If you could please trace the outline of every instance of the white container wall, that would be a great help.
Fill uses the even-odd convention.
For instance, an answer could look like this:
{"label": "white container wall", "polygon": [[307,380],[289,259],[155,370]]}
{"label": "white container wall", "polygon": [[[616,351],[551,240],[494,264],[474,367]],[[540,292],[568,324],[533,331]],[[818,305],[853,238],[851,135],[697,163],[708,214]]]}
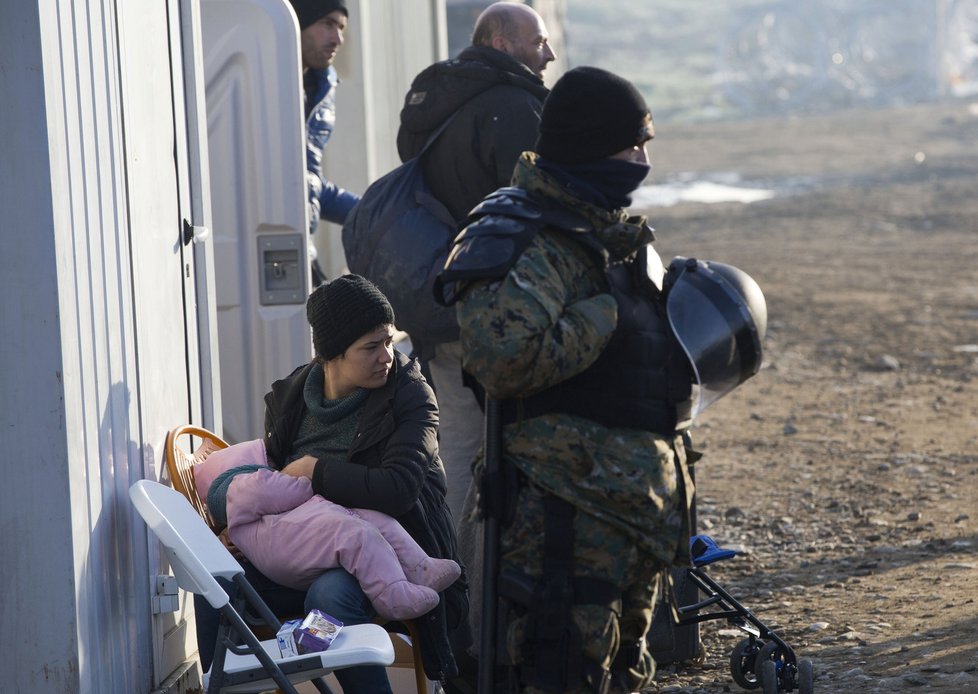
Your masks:
{"label": "white container wall", "polygon": [[183,21],[192,33],[191,3],[38,0],[5,4],[0,27],[0,173],[0,250],[3,290],[0,294],[2,409],[0,447],[4,452],[6,480],[0,488],[0,543],[5,591],[0,638],[4,692],[147,692],[161,684],[194,647],[185,612],[152,614],[156,575],[166,571],[158,551],[130,507],[127,489],[136,478],[159,477],[165,431],[177,423],[202,420],[194,243],[183,243],[183,225],[205,226],[206,200],[200,200],[199,141],[188,142],[186,122],[195,119],[193,95],[185,100],[183,53]]}
{"label": "white container wall", "polygon": [[281,378],[312,357],[311,335],[305,317],[305,302],[309,292],[309,273],[303,118],[298,31],[293,12],[286,0],[201,0],[201,9],[215,262],[215,280],[221,372],[223,436],[232,443],[263,436],[264,396],[273,380]]}

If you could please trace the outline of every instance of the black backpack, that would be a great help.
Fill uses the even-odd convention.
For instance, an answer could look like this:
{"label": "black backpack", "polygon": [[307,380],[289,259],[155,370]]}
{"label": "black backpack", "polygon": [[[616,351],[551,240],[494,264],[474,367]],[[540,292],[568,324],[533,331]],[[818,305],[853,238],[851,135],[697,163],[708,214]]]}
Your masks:
{"label": "black backpack", "polygon": [[372,183],[345,220],[342,231],[342,241],[349,270],[370,280],[381,289],[393,306],[397,327],[410,335],[415,345],[424,345],[426,350],[438,343],[449,342],[459,339],[454,307],[439,306],[433,299],[433,285],[436,277],[441,272],[457,231],[457,224],[444,205],[433,196],[423,177],[420,159],[453,119],[449,117],[429,138],[419,154]]}

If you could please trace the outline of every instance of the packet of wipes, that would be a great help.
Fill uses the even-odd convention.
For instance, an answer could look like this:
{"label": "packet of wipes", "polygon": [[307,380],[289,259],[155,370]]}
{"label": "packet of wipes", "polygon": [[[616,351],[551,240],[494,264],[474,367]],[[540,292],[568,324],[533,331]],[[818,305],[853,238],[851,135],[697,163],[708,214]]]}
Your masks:
{"label": "packet of wipes", "polygon": [[327,650],[344,624],[340,621],[321,611],[313,609],[303,620],[291,620],[283,624],[277,635],[278,644],[283,657],[298,655]]}
{"label": "packet of wipes", "polygon": [[305,618],[295,632],[295,639],[300,653],[316,652],[328,649],[342,627],[343,623],[329,615],[314,608]]}

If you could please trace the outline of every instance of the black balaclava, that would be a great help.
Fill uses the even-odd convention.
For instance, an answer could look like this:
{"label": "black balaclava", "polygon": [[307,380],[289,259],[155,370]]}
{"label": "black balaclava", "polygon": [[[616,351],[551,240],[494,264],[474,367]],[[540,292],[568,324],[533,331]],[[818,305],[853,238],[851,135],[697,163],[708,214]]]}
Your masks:
{"label": "black balaclava", "polygon": [[541,157],[540,166],[553,175],[577,195],[590,202],[606,209],[622,208],[631,204],[631,195],[648,175],[652,167],[646,163],[609,158],[634,146],[641,146],[654,135],[651,115],[644,99],[632,83],[610,72],[594,67],[580,67],[569,71],[557,81],[544,104],[536,150]]}

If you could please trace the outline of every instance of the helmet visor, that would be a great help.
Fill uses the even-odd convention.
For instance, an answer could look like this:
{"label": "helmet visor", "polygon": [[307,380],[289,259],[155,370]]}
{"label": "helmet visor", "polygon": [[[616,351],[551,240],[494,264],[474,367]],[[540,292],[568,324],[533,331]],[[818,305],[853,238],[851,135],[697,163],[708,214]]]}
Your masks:
{"label": "helmet visor", "polygon": [[761,361],[761,346],[755,322],[741,295],[721,276],[710,269],[707,263],[697,260],[695,266],[687,266],[669,291],[667,302],[667,312],[671,328],[684,350],[695,372],[694,400],[691,414],[694,419],[711,404],[758,372]]}

